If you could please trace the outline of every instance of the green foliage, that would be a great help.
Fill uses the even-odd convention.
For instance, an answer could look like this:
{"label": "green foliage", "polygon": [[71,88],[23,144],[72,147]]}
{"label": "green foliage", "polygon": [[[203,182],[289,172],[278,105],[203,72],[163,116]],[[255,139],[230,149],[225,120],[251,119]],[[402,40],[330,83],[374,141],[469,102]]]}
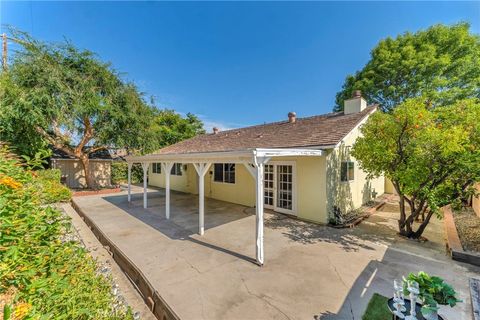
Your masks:
{"label": "green foliage", "polygon": [[47,204],[65,201],[69,201],[72,195],[70,189],[64,185],[60,183],[61,173],[60,169],[50,169],[46,170],[42,170],[36,171],[32,173],[36,178],[33,183],[37,188],[41,202]]}
{"label": "green foliage", "polygon": [[370,59],[363,69],[347,77],[341,91],[337,93],[335,111],[343,111],[343,101],[352,97],[353,90],[360,90],[369,103],[378,103],[385,112],[391,110],[397,105],[410,98],[424,96],[434,103],[442,105],[451,104],[460,99],[471,98],[480,98],[480,36],[470,33],[468,24],[461,23],[452,26],[438,25],[413,33],[408,32],[393,38],[387,38],[383,40],[372,50]]}
{"label": "green foliage", "polygon": [[[359,161],[360,167],[373,177],[383,174],[392,181],[401,199],[409,204],[412,213],[406,218],[403,210],[400,215],[400,233],[406,236],[418,238],[423,231],[432,213],[438,213],[438,208],[462,197],[469,186],[474,182],[480,180],[480,120],[480,101],[475,99],[465,100],[443,107],[431,108],[424,103],[421,98],[407,100],[389,113],[375,112],[361,129],[362,137],[358,138],[351,151],[352,155]],[[430,210],[426,220],[426,224],[422,224],[416,233],[411,228],[414,221],[427,206]]]}
{"label": "green foliage", "polygon": [[6,302],[4,319],[132,319],[131,312],[125,308],[113,308],[115,300],[111,290],[111,281],[98,273],[96,261],[75,241],[69,239],[72,227],[67,217],[56,209],[44,204],[51,199],[43,194],[53,190],[38,188],[46,181],[58,181],[59,175],[58,171],[38,171],[38,176],[21,165],[18,159],[10,157],[4,147],[0,149],[0,293],[11,298]]}
{"label": "green foliage", "polygon": [[20,156],[24,159],[26,167],[30,169],[30,170],[41,169],[45,167],[48,163],[47,159],[51,156],[52,152],[48,149],[40,149],[32,156],[24,155]]}
{"label": "green foliage", "polygon": [[362,317],[362,320],[381,320],[390,319],[392,315],[387,306],[388,298],[376,293],[375,292],[369,302],[365,312]]}
{"label": "green foliage", "polygon": [[126,148],[129,152],[141,154],[151,152],[169,144],[203,133],[203,123],[192,114],[188,114],[185,118],[170,110],[159,110],[153,105],[146,102],[143,95],[133,83],[124,81],[118,72],[108,63],[103,62],[93,53],[87,50],[80,50],[68,41],[58,44],[43,43],[32,38],[27,34],[11,30],[12,36],[20,40],[22,48],[13,55],[13,62],[7,71],[0,74],[0,102],[2,109],[0,116],[0,140],[6,141],[16,148],[17,153],[26,155],[28,160],[35,158],[37,152],[51,145],[82,161],[88,188],[95,188],[95,182],[89,171],[88,154],[100,149],[107,149],[111,147]]}
{"label": "green foliage", "polygon": [[418,283],[420,292],[419,297],[423,301],[422,313],[426,313],[438,310],[438,304],[443,305],[448,305],[453,308],[460,300],[456,297],[456,293],[452,286],[444,282],[442,278],[435,276],[431,276],[421,270],[418,274],[410,273],[404,280],[404,293],[409,294],[407,287],[407,281],[414,281]]}
{"label": "green foliage", "polygon": [[[111,171],[112,183],[114,184],[118,184],[127,182],[128,178],[128,166],[126,162],[122,162],[118,161],[112,163]],[[132,165],[131,180],[132,183],[139,183],[143,181],[143,170],[140,164],[137,163]]]}
{"label": "green foliage", "polygon": [[203,124],[195,115],[188,113],[184,118],[179,114],[172,110],[165,109],[156,112],[154,120],[155,125],[152,129],[155,131],[155,135],[160,138],[161,147],[164,147],[192,137],[204,133]]}

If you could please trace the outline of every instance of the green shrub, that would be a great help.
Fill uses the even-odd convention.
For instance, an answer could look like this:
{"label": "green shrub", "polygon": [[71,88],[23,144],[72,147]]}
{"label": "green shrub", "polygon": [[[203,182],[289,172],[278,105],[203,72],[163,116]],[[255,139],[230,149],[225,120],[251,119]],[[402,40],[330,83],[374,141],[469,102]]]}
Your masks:
{"label": "green shrub", "polygon": [[[126,162],[121,161],[112,162],[111,170],[111,174],[112,182],[114,184],[126,183],[128,180],[128,166]],[[131,183],[139,183],[143,181],[143,170],[140,164],[134,164],[132,167],[132,172]]]}
{"label": "green shrub", "polygon": [[70,200],[72,194],[69,188],[64,185],[60,183],[61,173],[60,169],[49,169],[47,170],[40,170],[33,173],[36,177],[34,184],[37,186],[40,197],[43,203],[47,203],[46,204]]}
{"label": "green shrub", "polygon": [[4,319],[133,319],[130,309],[115,307],[115,297],[111,289],[112,281],[101,274],[95,261],[78,242],[71,240],[72,227],[68,218],[59,211],[44,204],[54,200],[52,195],[45,195],[58,181],[59,176],[57,171],[32,172],[24,169],[18,160],[7,156],[6,150],[0,146],[0,294],[8,298],[4,308]]}
{"label": "green shrub", "polygon": [[418,283],[420,292],[419,297],[423,301],[422,312],[425,313],[438,310],[438,304],[443,305],[448,305],[453,308],[457,303],[462,301],[457,298],[457,294],[455,290],[441,278],[436,276],[431,276],[425,272],[421,271],[418,274],[410,273],[404,281],[404,293],[408,295],[407,285],[407,281],[414,281]]}

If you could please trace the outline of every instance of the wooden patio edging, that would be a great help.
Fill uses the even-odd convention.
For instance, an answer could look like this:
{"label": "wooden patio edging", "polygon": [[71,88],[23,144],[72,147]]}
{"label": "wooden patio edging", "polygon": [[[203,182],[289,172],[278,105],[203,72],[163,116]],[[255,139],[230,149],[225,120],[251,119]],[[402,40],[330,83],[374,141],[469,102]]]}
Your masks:
{"label": "wooden patio edging", "polygon": [[464,251],[464,250],[459,237],[454,220],[452,210],[450,205],[442,207],[444,218],[444,223],[447,243],[446,244],[448,253],[451,257],[454,260],[471,264],[476,266],[480,266],[480,254]]}
{"label": "wooden patio edging", "polygon": [[154,288],[143,273],[98,227],[82,210],[75,202],[72,198],[72,206],[98,239],[111,255],[112,257],[136,288],[149,308],[157,319],[162,320],[180,320],[179,317]]}
{"label": "wooden patio edging", "polygon": [[385,205],[387,201],[381,201],[381,202],[372,207],[369,208],[364,211],[364,213],[351,222],[344,224],[340,225],[336,225],[330,224],[328,225],[330,226],[337,229],[350,228],[352,228],[356,226],[364,220],[369,218],[372,215],[379,209]]}

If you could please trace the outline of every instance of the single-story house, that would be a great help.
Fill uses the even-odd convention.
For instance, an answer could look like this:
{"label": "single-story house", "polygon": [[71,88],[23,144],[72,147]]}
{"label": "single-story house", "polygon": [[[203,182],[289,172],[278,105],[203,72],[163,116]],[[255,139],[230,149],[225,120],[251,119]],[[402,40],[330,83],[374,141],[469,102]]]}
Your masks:
{"label": "single-story house", "polygon": [[[52,148],[52,155],[50,159],[50,164],[51,168],[59,169],[61,172],[61,176],[62,182],[70,188],[76,189],[87,188],[84,169],[81,161],[57,148]],[[103,149],[91,153],[89,157],[90,161],[89,165],[97,186],[102,187],[111,187],[111,164],[114,159],[109,151],[110,150]]]}
{"label": "single-story house", "polygon": [[[199,233],[204,234],[204,197],[212,198],[256,208],[256,236],[257,262],[263,265],[263,208],[290,215],[309,221],[326,224],[334,212],[348,212],[371,200],[374,196],[383,194],[385,185],[384,178],[367,179],[367,174],[359,168],[356,160],[349,154],[350,148],[360,134],[360,128],[372,113],[376,112],[376,106],[369,106],[358,90],[351,99],[345,101],[345,111],[303,118],[297,118],[295,113],[291,112],[286,120],[277,122],[230,130],[222,131],[215,129],[213,133],[201,135],[164,148],[154,153],[143,156],[127,156],[126,160],[129,166],[129,178],[132,163],[141,163],[144,171],[144,207],[147,208],[147,175],[149,185],[166,188],[166,218],[170,217],[170,189],[199,195]],[[131,199],[129,186],[129,201]]]}

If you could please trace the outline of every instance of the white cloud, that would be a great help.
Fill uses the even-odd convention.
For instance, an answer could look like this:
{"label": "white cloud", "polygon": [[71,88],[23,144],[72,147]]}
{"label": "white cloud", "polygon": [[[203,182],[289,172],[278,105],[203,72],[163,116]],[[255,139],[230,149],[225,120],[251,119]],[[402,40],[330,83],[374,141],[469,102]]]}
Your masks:
{"label": "white cloud", "polygon": [[216,127],[220,129],[220,131],[228,130],[243,127],[247,126],[246,125],[238,123],[221,121],[222,120],[211,119],[207,116],[203,115],[197,115],[202,122],[204,123],[204,127],[207,133],[211,133],[212,132],[214,127]]}
{"label": "white cloud", "polygon": [[[228,130],[248,126],[248,125],[237,123],[213,119],[205,115],[201,114],[194,114],[203,122],[204,126],[204,128],[208,134],[212,132],[214,127],[216,127],[220,129],[220,131]],[[180,111],[175,111],[183,117],[185,117],[187,113]]]}

